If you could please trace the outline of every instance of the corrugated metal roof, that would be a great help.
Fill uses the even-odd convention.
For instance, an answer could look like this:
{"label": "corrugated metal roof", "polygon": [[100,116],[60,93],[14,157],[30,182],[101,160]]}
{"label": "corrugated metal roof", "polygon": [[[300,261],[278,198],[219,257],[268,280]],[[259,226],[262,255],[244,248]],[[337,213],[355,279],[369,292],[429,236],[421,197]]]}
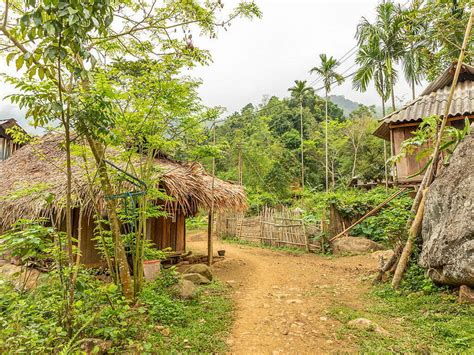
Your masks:
{"label": "corrugated metal roof", "polygon": [[[421,96],[401,109],[390,114],[384,119],[384,123],[398,123],[418,121],[425,117],[436,115],[443,117],[446,107],[450,91],[450,86],[446,86],[427,95]],[[452,103],[450,107],[448,117],[452,117],[460,115],[474,114],[474,81],[465,81],[457,84],[455,89]]]}
{"label": "corrugated metal roof", "polygon": [[[402,123],[419,121],[426,117],[437,115],[443,118],[446,107],[454,74],[455,64],[453,64],[441,75],[426,88],[420,96],[400,109],[393,112],[388,115],[383,119],[381,124],[373,134],[377,136],[389,140],[389,125],[393,123]],[[453,100],[450,107],[448,117],[468,115],[474,114],[474,67],[466,64],[462,66],[461,74],[454,93]]]}

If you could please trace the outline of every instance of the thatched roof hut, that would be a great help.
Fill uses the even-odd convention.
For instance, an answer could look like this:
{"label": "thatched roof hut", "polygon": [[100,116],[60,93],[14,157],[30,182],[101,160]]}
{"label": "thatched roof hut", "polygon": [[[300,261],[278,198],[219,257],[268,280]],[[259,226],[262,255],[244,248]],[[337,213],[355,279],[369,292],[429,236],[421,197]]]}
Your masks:
{"label": "thatched roof hut", "polygon": [[[46,135],[22,147],[6,160],[0,163],[0,231],[7,229],[20,218],[32,219],[45,216],[54,218],[60,229],[64,229],[66,186],[64,136],[56,133]],[[169,217],[151,218],[148,223],[147,237],[153,241],[158,248],[170,248],[178,253],[185,252],[185,218],[196,214],[199,209],[209,210],[214,197],[214,210],[244,210],[247,206],[243,187],[215,178],[213,192],[212,187],[212,178],[200,164],[180,162],[164,157],[154,159],[153,179],[158,187],[171,198],[154,202],[158,205],[162,205],[169,213]],[[102,212],[104,197],[97,183],[90,183],[90,178],[95,179],[95,163],[84,146],[78,146],[78,149],[87,153],[74,154],[72,159],[73,183],[73,226],[75,237],[80,229],[85,236],[81,246],[83,263],[87,265],[99,265],[101,259],[97,252],[94,237],[93,211],[97,205]],[[120,181],[121,173],[113,174],[115,170],[111,168],[111,174],[117,186],[121,186],[117,193],[132,191],[135,187],[125,181]],[[130,167],[116,159],[122,152],[110,149],[107,154],[120,168],[131,172]],[[137,166],[139,157],[134,157],[132,165]],[[79,219],[79,211],[87,217]]]}
{"label": "thatched roof hut", "polygon": [[[66,187],[65,160],[65,151],[63,147],[63,136],[59,134],[48,134],[18,150],[14,155],[5,161],[0,163],[0,184],[1,188],[0,199],[0,227],[6,228],[20,218],[33,218],[41,216],[53,210],[56,215],[60,215],[65,206]],[[163,189],[172,199],[163,203],[169,211],[180,209],[185,216],[192,216],[200,209],[209,209],[212,202],[211,182],[212,178],[199,163],[184,163],[165,158],[155,159],[155,171],[157,186]],[[91,194],[90,186],[87,176],[87,171],[83,156],[73,155],[73,205],[89,211],[93,209],[93,199],[100,203],[103,197],[98,189]],[[216,178],[214,190],[215,210],[233,209],[242,210],[246,208],[246,197],[242,187]],[[89,175],[93,175],[93,171],[89,171]],[[90,168],[94,164],[87,164]],[[50,199],[45,198],[50,195]]]}

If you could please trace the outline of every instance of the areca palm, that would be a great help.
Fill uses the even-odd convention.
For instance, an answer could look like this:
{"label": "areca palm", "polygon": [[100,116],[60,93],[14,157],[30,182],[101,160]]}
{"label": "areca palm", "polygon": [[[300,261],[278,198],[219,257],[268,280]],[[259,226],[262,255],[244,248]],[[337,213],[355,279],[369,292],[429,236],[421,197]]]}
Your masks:
{"label": "areca palm", "polygon": [[402,40],[406,48],[403,52],[402,57],[402,64],[405,78],[410,85],[412,90],[412,99],[415,99],[416,94],[415,89],[416,85],[421,83],[428,66],[426,58],[426,37],[429,30],[429,26],[427,22],[424,18],[420,18],[419,13],[422,2],[420,1],[415,1],[411,3],[410,8],[401,13],[402,19]]}
{"label": "areca palm", "polygon": [[326,169],[325,173],[326,191],[328,191],[329,183],[329,167],[328,144],[328,95],[331,90],[333,84],[341,85],[345,78],[340,74],[336,72],[336,69],[340,64],[336,59],[331,56],[329,57],[325,54],[320,54],[321,63],[319,67],[315,67],[310,70],[310,73],[315,73],[324,80],[323,81],[325,92],[325,157]]}
{"label": "areca palm", "polygon": [[303,100],[308,93],[313,89],[306,85],[306,81],[295,80],[295,85],[287,90],[291,92],[291,93],[294,98],[299,102],[300,110],[300,139],[301,161],[301,184],[303,191],[305,186],[304,167],[304,158],[303,135],[304,131],[303,120]]}
{"label": "areca palm", "polygon": [[[403,50],[402,31],[403,21],[400,8],[396,4],[391,1],[384,1],[376,7],[376,19],[374,23],[370,23],[366,18],[362,18],[358,26],[356,36],[359,42],[359,55],[362,50],[376,56],[377,62],[383,63],[384,69],[384,80],[380,79],[384,84],[388,84],[384,91],[390,94],[392,101],[392,109],[395,110],[395,102],[394,85],[397,80],[397,72],[394,66],[401,58],[403,54]],[[373,48],[378,45],[378,52]],[[358,70],[368,70],[362,67]],[[369,82],[374,78],[369,77]],[[366,74],[371,74],[369,70]]]}

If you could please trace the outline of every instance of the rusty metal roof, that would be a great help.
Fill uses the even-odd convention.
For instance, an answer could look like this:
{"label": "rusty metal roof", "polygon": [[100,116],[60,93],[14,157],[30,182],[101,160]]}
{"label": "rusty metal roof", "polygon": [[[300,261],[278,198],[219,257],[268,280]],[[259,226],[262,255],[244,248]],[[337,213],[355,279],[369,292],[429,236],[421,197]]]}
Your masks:
{"label": "rusty metal roof", "polygon": [[[373,134],[377,136],[389,140],[389,125],[393,124],[419,121],[426,117],[437,115],[443,118],[446,107],[454,74],[455,63],[439,77],[431,83],[427,87],[420,96],[400,109],[393,112],[388,115],[383,119],[381,124]],[[448,117],[468,115],[474,114],[474,67],[469,65],[463,65],[459,79],[454,92],[453,100],[450,107]]]}

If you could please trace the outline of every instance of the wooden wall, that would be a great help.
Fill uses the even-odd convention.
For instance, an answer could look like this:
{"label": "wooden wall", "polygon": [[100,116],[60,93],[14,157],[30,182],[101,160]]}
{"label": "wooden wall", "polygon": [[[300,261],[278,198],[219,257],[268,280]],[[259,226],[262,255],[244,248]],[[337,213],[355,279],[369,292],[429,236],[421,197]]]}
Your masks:
{"label": "wooden wall", "polygon": [[185,241],[185,215],[180,211],[175,214],[175,217],[166,217],[152,218],[147,221],[148,225],[147,231],[148,237],[159,249],[171,248],[174,251],[178,253],[184,253],[186,248]]}
{"label": "wooden wall", "polygon": [[[417,153],[403,158],[399,161],[396,164],[397,182],[401,183],[414,182],[420,182],[424,176],[420,175],[411,178],[407,177],[414,174],[422,169],[425,165],[427,161],[427,157],[419,161],[415,158]],[[407,126],[405,127],[396,127],[392,129],[392,145],[393,143],[394,154],[399,154],[401,146],[404,140],[411,138],[414,134],[410,133],[416,130],[416,126]]]}
{"label": "wooden wall", "polygon": [[[416,159],[417,151],[413,154],[403,158],[398,162],[396,164],[396,168],[397,182],[402,183],[420,183],[423,177],[423,174],[410,178],[407,177],[420,171],[426,164],[429,158],[427,157],[420,160]],[[416,130],[419,123],[408,123],[406,124],[402,124],[391,126],[391,137],[393,149],[392,154],[399,154],[403,141],[413,136],[412,132]],[[448,124],[460,129],[464,128],[464,117],[455,117],[448,120]],[[471,124],[474,121],[474,117],[469,116]]]}
{"label": "wooden wall", "polygon": [[0,137],[0,161],[5,160],[11,156],[18,148],[18,144],[14,143],[11,139]]}
{"label": "wooden wall", "polygon": [[[152,218],[147,221],[147,238],[151,240],[159,249],[171,248],[171,250],[180,253],[184,253],[186,249],[185,238],[185,216],[180,211],[175,218],[169,217]],[[104,261],[96,248],[97,243],[93,238],[93,231],[94,225],[92,217],[87,215],[83,215],[81,225],[82,229],[81,248],[81,263],[89,267],[105,266],[105,259]],[[73,209],[73,237],[77,239],[79,231],[79,209]],[[62,232],[66,230],[65,222],[63,221],[59,228]]]}

